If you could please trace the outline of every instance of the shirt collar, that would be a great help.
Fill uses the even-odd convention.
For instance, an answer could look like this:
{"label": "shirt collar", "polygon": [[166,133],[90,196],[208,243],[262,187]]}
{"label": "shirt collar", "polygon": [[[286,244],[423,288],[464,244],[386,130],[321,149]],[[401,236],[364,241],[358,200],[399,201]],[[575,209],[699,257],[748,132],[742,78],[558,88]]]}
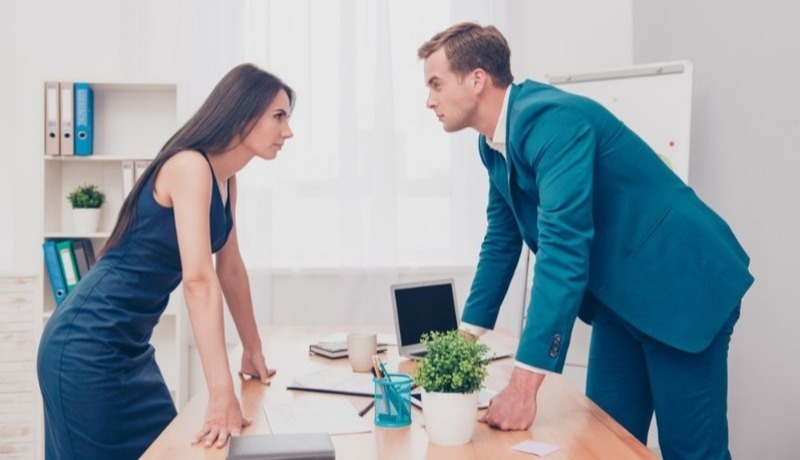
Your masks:
{"label": "shirt collar", "polygon": [[512,85],[509,85],[506,90],[495,131],[491,139],[487,139],[488,146],[506,156],[506,131],[508,107]]}

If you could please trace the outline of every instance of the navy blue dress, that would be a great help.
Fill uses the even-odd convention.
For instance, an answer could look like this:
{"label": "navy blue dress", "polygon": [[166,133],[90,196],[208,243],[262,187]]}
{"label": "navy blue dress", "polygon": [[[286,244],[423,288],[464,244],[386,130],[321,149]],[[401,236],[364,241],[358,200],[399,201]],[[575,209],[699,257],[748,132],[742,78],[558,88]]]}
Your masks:
{"label": "navy blue dress", "polygon": [[[105,254],[55,311],[44,329],[39,348],[37,364],[39,382],[44,401],[46,459],[72,458],[117,459],[138,458],[176,415],[175,407],[154,357],[154,349],[149,343],[154,328],[167,305],[170,294],[182,280],[182,272],[173,211],[158,204],[153,197],[154,176],[150,176],[138,199],[138,213],[132,227],[119,245]],[[214,253],[223,247],[233,224],[229,199],[223,204],[217,181],[213,180],[210,220],[211,247]]]}

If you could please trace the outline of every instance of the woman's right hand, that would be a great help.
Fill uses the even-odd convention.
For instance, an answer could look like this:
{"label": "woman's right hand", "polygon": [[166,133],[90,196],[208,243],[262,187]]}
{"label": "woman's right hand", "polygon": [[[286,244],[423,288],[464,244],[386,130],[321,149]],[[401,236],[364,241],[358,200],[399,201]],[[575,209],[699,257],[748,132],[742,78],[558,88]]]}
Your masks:
{"label": "woman's right hand", "polygon": [[192,444],[203,442],[205,448],[215,446],[221,448],[225,446],[229,437],[241,435],[242,428],[250,425],[252,421],[243,417],[239,403],[235,395],[231,390],[220,395],[210,395],[203,427],[192,440]]}

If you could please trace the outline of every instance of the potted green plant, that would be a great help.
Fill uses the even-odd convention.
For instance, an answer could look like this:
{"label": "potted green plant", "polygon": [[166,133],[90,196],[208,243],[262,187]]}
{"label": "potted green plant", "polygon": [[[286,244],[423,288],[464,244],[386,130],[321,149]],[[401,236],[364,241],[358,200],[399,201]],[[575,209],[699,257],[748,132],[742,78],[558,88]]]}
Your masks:
{"label": "potted green plant", "polygon": [[87,234],[97,232],[100,220],[100,208],[105,201],[105,195],[96,185],[90,184],[85,184],[79,186],[68,194],[67,198],[73,209],[73,219],[75,232],[79,234]]}
{"label": "potted green plant", "polygon": [[478,395],[487,372],[487,346],[465,337],[456,330],[443,333],[433,332],[422,336],[422,343],[426,345],[427,353],[420,361],[414,375],[414,379],[424,390],[422,401],[426,429],[431,442],[439,445],[456,446],[470,443],[476,422],[478,406]]}

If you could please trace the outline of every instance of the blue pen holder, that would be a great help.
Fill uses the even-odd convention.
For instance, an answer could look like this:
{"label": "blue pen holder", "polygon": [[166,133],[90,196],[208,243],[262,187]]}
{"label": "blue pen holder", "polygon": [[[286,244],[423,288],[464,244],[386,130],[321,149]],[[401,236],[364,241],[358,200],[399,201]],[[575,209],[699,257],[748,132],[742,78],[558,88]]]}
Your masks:
{"label": "blue pen holder", "polygon": [[380,379],[374,378],[375,388],[374,422],[376,426],[385,427],[402,427],[410,425],[411,421],[411,405],[410,400],[413,381],[410,375],[402,373],[389,373],[387,378]]}

